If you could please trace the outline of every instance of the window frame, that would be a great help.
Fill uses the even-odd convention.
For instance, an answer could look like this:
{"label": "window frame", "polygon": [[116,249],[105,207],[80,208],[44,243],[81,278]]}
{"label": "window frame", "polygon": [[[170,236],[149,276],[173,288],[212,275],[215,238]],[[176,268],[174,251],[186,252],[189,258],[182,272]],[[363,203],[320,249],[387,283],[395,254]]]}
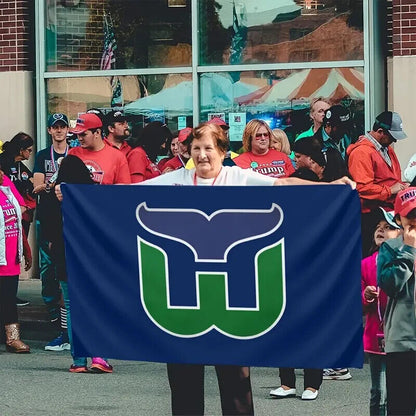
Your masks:
{"label": "window frame", "polygon": [[212,72],[264,71],[271,70],[322,68],[359,67],[363,68],[365,83],[365,96],[364,105],[365,123],[366,129],[370,124],[370,116],[384,104],[384,92],[376,92],[376,83],[380,84],[377,69],[377,64],[380,60],[379,53],[376,43],[377,39],[376,8],[375,0],[363,0],[363,16],[364,60],[289,63],[248,64],[234,65],[214,65],[208,66],[199,64],[198,17],[199,10],[198,2],[204,0],[191,0],[191,9],[192,59],[191,66],[160,68],[145,68],[104,70],[59,72],[46,72],[45,26],[45,6],[46,0],[37,0],[35,14],[36,22],[36,95],[37,143],[38,149],[46,148],[48,139],[46,132],[47,128],[47,80],[53,78],[100,77],[134,75],[134,76],[171,74],[180,73],[192,73],[193,85],[193,124],[198,125],[200,118],[200,98],[199,83],[201,74]]}

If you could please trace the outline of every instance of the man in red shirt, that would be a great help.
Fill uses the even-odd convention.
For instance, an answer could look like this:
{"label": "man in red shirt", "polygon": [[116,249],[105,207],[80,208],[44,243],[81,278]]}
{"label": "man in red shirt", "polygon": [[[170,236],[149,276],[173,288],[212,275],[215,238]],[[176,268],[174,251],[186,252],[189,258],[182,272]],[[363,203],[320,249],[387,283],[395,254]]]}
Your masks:
{"label": "man in red shirt", "polygon": [[[80,147],[71,148],[68,154],[79,157],[84,163],[91,173],[93,180],[99,184],[130,184],[130,174],[126,158],[121,151],[112,147],[103,140],[102,135],[102,121],[96,114],[90,113],[86,113],[80,115],[76,122],[76,126],[70,130],[72,134],[76,134],[80,143]],[[111,373],[113,369],[106,359],[99,357],[93,357],[91,367],[94,372],[100,372]],[[87,358],[83,357],[73,357],[74,363],[70,368],[70,372],[77,373],[83,373],[88,372],[87,366]],[[67,290],[63,290],[64,301],[67,306],[68,320],[70,323],[70,315],[69,300]],[[62,193],[59,184],[55,186],[55,193],[59,201],[62,201]],[[68,327],[70,334],[71,329]]]}
{"label": "man in red shirt", "polygon": [[100,184],[130,184],[130,173],[125,155],[105,142],[102,137],[102,123],[99,117],[94,114],[81,114],[77,120],[76,126],[70,132],[76,134],[80,143],[80,147],[73,148],[67,153],[79,157],[89,169],[92,175],[93,180]]}
{"label": "man in red shirt", "polygon": [[118,110],[115,111],[113,110],[105,116],[105,120],[104,120],[108,133],[104,141],[111,146],[120,150],[127,158],[127,154],[131,151],[131,146],[125,141],[130,135],[129,127],[127,121],[127,120],[122,111]]}

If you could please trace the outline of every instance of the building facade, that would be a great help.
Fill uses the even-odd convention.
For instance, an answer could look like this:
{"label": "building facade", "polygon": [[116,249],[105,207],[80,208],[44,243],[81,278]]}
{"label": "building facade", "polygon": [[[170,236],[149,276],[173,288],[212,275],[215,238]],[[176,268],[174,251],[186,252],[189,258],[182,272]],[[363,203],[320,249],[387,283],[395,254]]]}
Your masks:
{"label": "building facade", "polygon": [[414,97],[409,92],[416,83],[416,4],[411,0],[287,0],[281,1],[217,0],[0,0],[0,82],[5,95],[0,105],[4,119],[8,121],[0,139],[7,140],[21,129],[35,135],[38,147],[43,147],[49,142],[45,133],[48,114],[57,111],[66,113],[72,121],[82,112],[94,106],[107,111],[113,105],[123,105],[132,120],[134,134],[149,120],[163,119],[173,131],[205,120],[217,113],[232,125],[231,138],[236,148],[241,130],[247,120],[256,117],[266,119],[272,127],[284,128],[291,139],[308,126],[309,103],[312,98],[321,96],[349,107],[353,115],[353,136],[370,128],[375,115],[386,108],[397,111],[402,115],[409,138],[396,146],[403,167],[415,150],[411,140],[416,134],[416,124],[412,115]]}
{"label": "building facade", "polygon": [[400,113],[403,119],[405,131],[408,135],[408,139],[396,145],[395,149],[397,153],[403,169],[412,155],[416,152],[416,146],[414,139],[416,136],[416,124],[413,111],[415,107],[415,97],[412,92],[416,86],[416,3],[411,0],[394,0],[388,3],[391,7],[390,31],[391,39],[389,53],[387,60],[387,98],[388,108]]}

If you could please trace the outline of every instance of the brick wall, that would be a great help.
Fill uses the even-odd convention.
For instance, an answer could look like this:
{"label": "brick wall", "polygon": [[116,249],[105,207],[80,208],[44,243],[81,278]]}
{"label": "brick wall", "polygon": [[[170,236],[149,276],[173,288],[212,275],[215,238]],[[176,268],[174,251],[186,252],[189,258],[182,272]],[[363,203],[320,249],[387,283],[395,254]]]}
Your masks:
{"label": "brick wall", "polygon": [[34,59],[31,46],[33,41],[33,14],[32,12],[33,0],[0,0],[0,71],[17,71],[32,70]]}
{"label": "brick wall", "polygon": [[392,41],[393,45],[393,56],[405,56],[416,55],[416,0],[393,0],[393,11],[392,15],[393,19],[393,36]]}

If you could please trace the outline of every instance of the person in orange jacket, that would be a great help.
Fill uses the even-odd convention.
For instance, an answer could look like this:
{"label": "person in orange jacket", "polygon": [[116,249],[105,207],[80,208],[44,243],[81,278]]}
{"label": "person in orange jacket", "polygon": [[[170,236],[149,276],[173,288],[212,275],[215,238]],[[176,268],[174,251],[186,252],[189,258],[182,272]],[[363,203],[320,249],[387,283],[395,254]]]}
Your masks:
{"label": "person in orange jacket", "polygon": [[366,256],[371,245],[372,231],[375,226],[375,215],[379,206],[389,211],[393,209],[395,195],[409,185],[401,181],[401,168],[397,157],[391,145],[398,140],[404,140],[407,136],[403,129],[401,117],[397,112],[385,111],[376,117],[372,130],[361,136],[357,142],[349,146],[347,150],[349,174],[356,183],[361,202],[362,219],[362,254]]}

